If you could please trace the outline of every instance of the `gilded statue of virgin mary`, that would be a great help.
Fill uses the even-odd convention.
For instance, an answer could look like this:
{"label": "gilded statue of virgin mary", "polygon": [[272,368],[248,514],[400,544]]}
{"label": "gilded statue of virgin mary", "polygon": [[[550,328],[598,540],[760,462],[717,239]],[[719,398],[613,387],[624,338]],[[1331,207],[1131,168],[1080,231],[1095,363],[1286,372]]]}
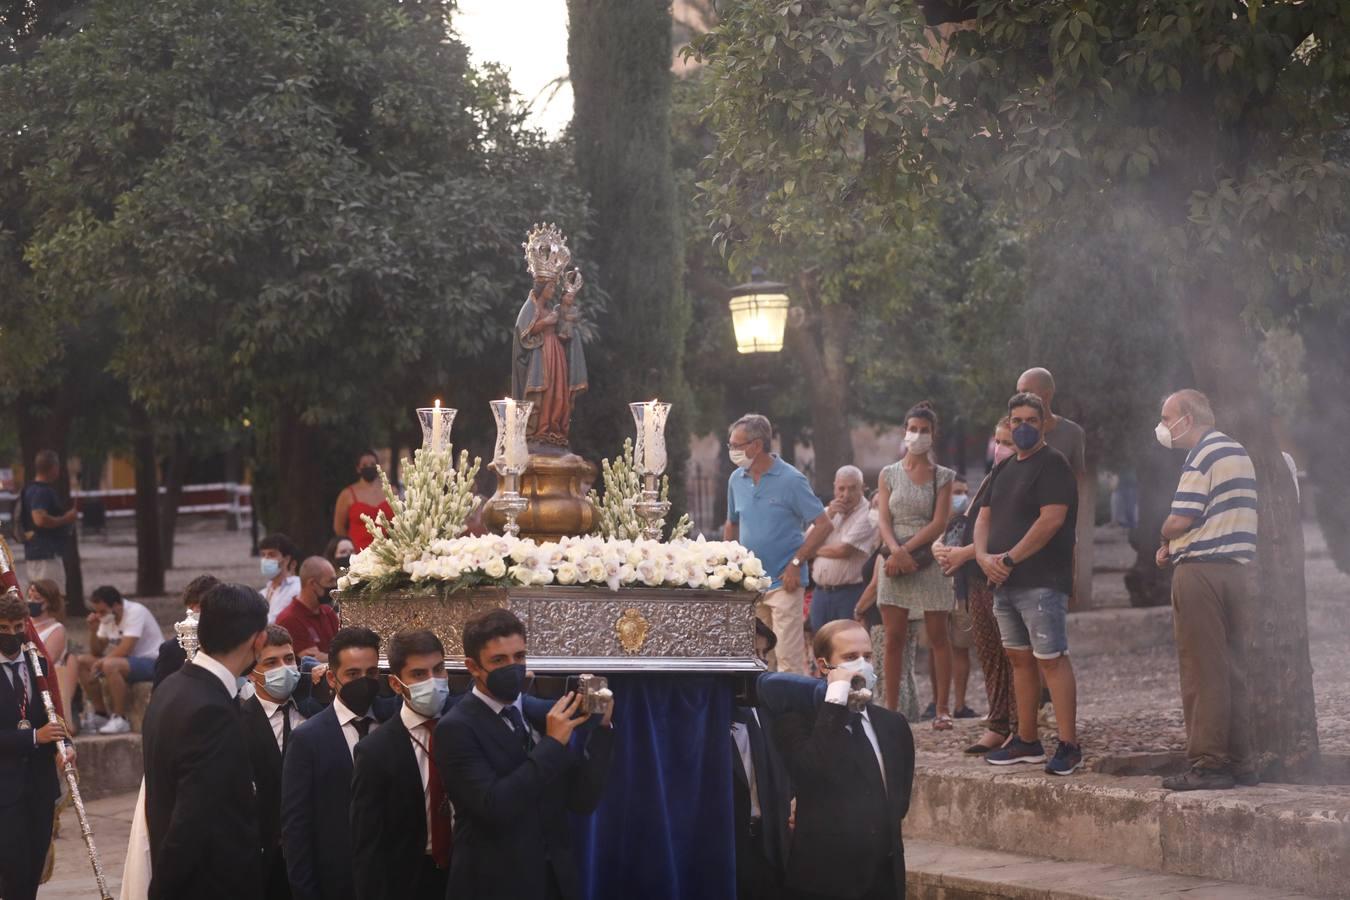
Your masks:
{"label": "gilded statue of virgin mary", "polygon": [[[533,402],[528,432],[528,442],[567,449],[569,440],[570,421],[577,395],[587,389],[587,374],[582,343],[577,326],[579,314],[575,301],[583,283],[579,270],[566,270],[572,258],[564,236],[554,225],[534,226],[523,245],[528,269],[533,278],[533,286],[518,315],[513,334],[512,394],[514,400]],[[563,297],[554,302],[560,286]]]}

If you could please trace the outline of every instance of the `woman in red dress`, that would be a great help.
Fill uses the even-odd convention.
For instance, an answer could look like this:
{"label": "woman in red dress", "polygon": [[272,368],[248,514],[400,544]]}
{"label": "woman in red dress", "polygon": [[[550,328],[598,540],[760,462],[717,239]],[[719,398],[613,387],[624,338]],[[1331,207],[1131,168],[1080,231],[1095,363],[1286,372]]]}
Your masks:
{"label": "woman in red dress", "polygon": [[333,529],[336,536],[350,538],[357,553],[370,544],[373,538],[361,516],[368,515],[374,521],[382,510],[388,519],[393,519],[394,511],[385,498],[379,478],[377,454],[370,450],[364,450],[358,458],[356,468],[358,479],[342,491],[338,497],[334,513]]}

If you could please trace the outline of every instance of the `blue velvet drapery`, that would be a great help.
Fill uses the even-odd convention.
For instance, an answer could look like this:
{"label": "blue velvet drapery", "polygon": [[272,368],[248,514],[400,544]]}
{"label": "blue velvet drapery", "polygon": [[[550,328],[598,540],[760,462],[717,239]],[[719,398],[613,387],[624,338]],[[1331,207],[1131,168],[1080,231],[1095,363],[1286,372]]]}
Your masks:
{"label": "blue velvet drapery", "polygon": [[603,798],[593,816],[575,818],[576,845],[585,900],[734,900],[736,892],[730,724],[733,707],[734,680],[725,677],[668,675],[614,675],[609,678],[615,697],[616,747]]}

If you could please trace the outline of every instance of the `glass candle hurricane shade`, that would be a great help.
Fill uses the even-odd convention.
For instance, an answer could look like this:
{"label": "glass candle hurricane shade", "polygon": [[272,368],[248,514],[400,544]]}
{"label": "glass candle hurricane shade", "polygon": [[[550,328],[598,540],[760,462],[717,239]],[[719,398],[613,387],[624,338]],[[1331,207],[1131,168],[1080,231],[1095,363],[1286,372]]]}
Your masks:
{"label": "glass candle hurricane shade", "polygon": [[494,458],[494,467],[500,473],[523,471],[528,463],[529,455],[527,444],[528,425],[533,405],[530,401],[517,401],[509,399],[490,401],[497,430]]}
{"label": "glass candle hurricane shade", "polygon": [[634,465],[640,474],[660,475],[666,471],[667,456],[664,430],[672,404],[655,400],[630,404],[636,427],[636,438],[634,452]]}
{"label": "glass candle hurricane shade", "polygon": [[423,433],[423,448],[438,451],[446,451],[451,445],[451,429],[458,409],[442,407],[438,399],[433,407],[416,409]]}

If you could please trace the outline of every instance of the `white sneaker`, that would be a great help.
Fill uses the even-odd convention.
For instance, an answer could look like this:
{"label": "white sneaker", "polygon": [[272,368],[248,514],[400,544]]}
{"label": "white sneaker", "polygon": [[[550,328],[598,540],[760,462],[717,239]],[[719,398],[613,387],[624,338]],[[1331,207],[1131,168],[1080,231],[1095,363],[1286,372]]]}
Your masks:
{"label": "white sneaker", "polygon": [[97,729],[98,733],[104,735],[112,735],[130,733],[131,729],[130,723],[124,718],[120,716],[114,715],[101,727]]}
{"label": "white sneaker", "polygon": [[87,732],[92,731],[96,731],[108,724],[109,720],[106,716],[96,713],[90,713],[84,717],[81,723],[81,730]]}

